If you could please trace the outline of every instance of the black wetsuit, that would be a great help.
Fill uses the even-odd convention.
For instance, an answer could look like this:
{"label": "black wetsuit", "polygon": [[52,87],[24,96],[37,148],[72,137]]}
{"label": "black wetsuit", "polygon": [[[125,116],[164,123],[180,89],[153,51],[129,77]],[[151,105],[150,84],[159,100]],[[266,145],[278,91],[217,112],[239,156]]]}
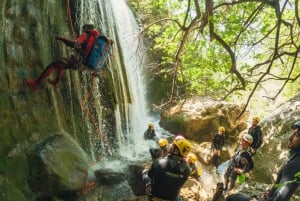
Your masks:
{"label": "black wetsuit", "polygon": [[188,178],[190,174],[189,166],[185,160],[181,157],[170,155],[167,157],[154,160],[149,170],[148,175],[151,179],[151,190],[152,196],[158,198],[170,201],[175,201],[179,193],[181,188]]}
{"label": "black wetsuit", "polygon": [[[238,173],[233,169],[237,168],[242,169],[244,174],[245,173],[248,172],[253,169],[254,165],[251,154],[249,151],[245,150],[240,150],[242,151],[239,151],[233,156],[227,169],[224,175],[225,185],[225,189],[229,188],[230,191],[235,185],[236,179],[238,175]],[[228,185],[229,183],[229,187]]]}
{"label": "black wetsuit", "polygon": [[[292,181],[295,179],[295,174],[300,172],[300,149],[296,149],[298,150],[291,151],[291,153],[287,163],[286,164],[279,172],[276,180],[275,183],[276,184],[284,184],[282,187],[281,188],[277,188],[273,187],[269,193],[269,194],[268,198],[264,199],[264,201],[289,201],[292,196],[297,189],[300,185],[300,181],[299,180],[295,182],[285,184],[284,185],[285,182]],[[235,194],[228,197],[227,197],[226,201],[248,201],[251,199],[241,194]]]}
{"label": "black wetsuit", "polygon": [[144,138],[145,140],[150,139],[155,139],[156,135],[155,132],[156,131],[148,128],[144,133]]}
{"label": "black wetsuit", "polygon": [[216,133],[213,139],[212,144],[212,149],[221,150],[224,144],[224,139],[225,139],[224,135],[220,135],[217,133]]}
{"label": "black wetsuit", "polygon": [[149,151],[151,156],[153,160],[156,159],[165,157],[169,154],[168,153],[167,147],[163,147],[165,148],[150,148]]}
{"label": "black wetsuit", "polygon": [[261,128],[258,124],[256,127],[250,127],[248,130],[248,134],[250,134],[253,138],[253,143],[251,144],[251,148],[255,149],[256,150],[261,146],[262,142],[262,133]]}
{"label": "black wetsuit", "polygon": [[[294,175],[300,172],[300,149],[297,150],[293,151],[292,151],[288,160],[287,164],[279,171],[275,184],[283,183],[289,181],[291,181],[295,179]],[[298,182],[295,182],[286,184],[281,188],[272,188],[269,194],[269,199],[266,200],[270,201],[288,201],[292,196],[295,191],[296,191],[300,184],[300,183],[299,179]]]}
{"label": "black wetsuit", "polygon": [[[224,143],[225,139],[224,134],[220,135],[221,134],[216,133],[213,139],[211,147],[212,150],[217,150],[221,151],[223,146],[224,146]],[[214,152],[213,159],[212,157],[213,163],[213,164],[216,168],[217,169],[220,162],[220,156],[216,153],[218,152]]]}

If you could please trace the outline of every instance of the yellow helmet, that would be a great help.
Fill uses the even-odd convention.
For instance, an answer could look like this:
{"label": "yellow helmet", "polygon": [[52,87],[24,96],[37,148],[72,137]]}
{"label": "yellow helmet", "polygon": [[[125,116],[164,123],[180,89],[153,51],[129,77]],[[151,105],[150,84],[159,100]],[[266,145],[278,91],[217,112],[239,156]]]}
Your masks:
{"label": "yellow helmet", "polygon": [[168,140],[164,138],[163,138],[159,140],[159,146],[162,147],[166,146],[168,144]]}
{"label": "yellow helmet", "polygon": [[191,153],[189,153],[187,157],[188,161],[188,162],[193,163],[195,163],[197,159],[197,156],[195,154]]}
{"label": "yellow helmet", "polygon": [[218,130],[219,131],[225,132],[225,128],[223,127],[219,127]]}
{"label": "yellow helmet", "polygon": [[252,120],[258,122],[260,122],[260,118],[257,116],[255,116],[255,118],[254,116]]}
{"label": "yellow helmet", "polygon": [[154,125],[151,121],[149,124],[148,122],[148,127],[154,127]]}
{"label": "yellow helmet", "polygon": [[186,157],[189,153],[192,147],[189,141],[184,138],[185,137],[180,137],[179,139],[175,139],[173,142],[173,144],[177,147],[179,151],[181,156]]}

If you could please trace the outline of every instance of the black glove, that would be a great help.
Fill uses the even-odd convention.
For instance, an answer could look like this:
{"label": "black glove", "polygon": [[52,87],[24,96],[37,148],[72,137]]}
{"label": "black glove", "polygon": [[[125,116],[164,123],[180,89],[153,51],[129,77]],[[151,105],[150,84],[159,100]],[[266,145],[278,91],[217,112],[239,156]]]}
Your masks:
{"label": "black glove", "polygon": [[62,37],[58,36],[56,36],[55,39],[58,40],[62,40]]}

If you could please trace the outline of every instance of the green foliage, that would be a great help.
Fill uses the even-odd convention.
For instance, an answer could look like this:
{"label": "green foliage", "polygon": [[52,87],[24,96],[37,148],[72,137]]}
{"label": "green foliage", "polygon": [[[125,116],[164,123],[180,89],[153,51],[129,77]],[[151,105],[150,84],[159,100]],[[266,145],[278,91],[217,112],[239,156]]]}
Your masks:
{"label": "green foliage", "polygon": [[[176,90],[178,95],[193,95],[210,96],[214,98],[221,98],[233,89],[238,88],[251,91],[254,87],[256,83],[266,70],[267,73],[263,81],[276,79],[280,77],[287,77],[291,69],[291,65],[292,61],[285,55],[273,61],[271,69],[268,63],[255,67],[255,65],[271,59],[274,52],[276,33],[275,28],[278,24],[273,2],[265,2],[265,4],[253,1],[240,3],[224,4],[224,1],[214,0],[213,15],[207,16],[208,22],[213,22],[213,31],[230,47],[234,54],[236,61],[236,66],[233,66],[231,58],[228,51],[219,41],[211,37],[211,31],[205,22],[206,2],[202,0],[198,1],[201,15],[187,33],[187,27],[196,17],[196,8],[195,1],[191,1],[190,10],[188,10],[188,1],[176,0],[155,0],[157,1],[145,0],[141,1],[135,0],[131,0],[129,3],[131,7],[140,18],[144,28],[144,36],[149,42],[151,53],[155,59],[160,62],[153,75],[161,77],[162,80],[171,83],[173,78],[174,71],[177,70]],[[290,34],[298,34],[288,27],[281,24],[280,33],[280,37],[278,41],[278,47],[287,52],[295,51],[299,44],[292,45],[286,42],[290,40]],[[288,9],[282,15],[282,19],[292,24],[295,19],[294,9]],[[232,71],[235,67],[244,80],[245,87],[238,76]],[[236,91],[234,98],[243,94],[240,91]],[[183,50],[179,52],[180,44]],[[299,69],[299,63],[294,66]],[[187,34],[187,38],[183,37]],[[294,72],[292,76],[296,76]],[[176,69],[174,67],[178,64]]]}

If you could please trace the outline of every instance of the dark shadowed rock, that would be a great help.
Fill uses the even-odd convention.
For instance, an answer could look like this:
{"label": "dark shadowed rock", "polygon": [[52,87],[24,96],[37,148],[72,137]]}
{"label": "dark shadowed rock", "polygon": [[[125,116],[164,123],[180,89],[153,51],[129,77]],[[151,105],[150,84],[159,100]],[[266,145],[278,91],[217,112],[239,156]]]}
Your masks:
{"label": "dark shadowed rock", "polygon": [[32,146],[27,153],[27,155],[29,162],[29,178],[28,182],[32,191],[40,195],[48,196],[69,194],[82,189],[85,183],[88,164],[87,157],[78,144],[70,137],[64,134],[57,134],[49,137],[39,143]]}
{"label": "dark shadowed rock", "polygon": [[126,176],[123,170],[116,169],[118,170],[112,169],[101,169],[94,171],[94,173],[97,179],[104,185],[108,185],[117,184],[123,182],[125,179],[126,181]]}
{"label": "dark shadowed rock", "polygon": [[17,186],[16,186],[7,178],[0,176],[0,200],[3,201],[17,201],[15,200],[22,201],[27,201],[27,200],[24,194],[19,190]]}
{"label": "dark shadowed rock", "polygon": [[137,164],[130,164],[128,167],[128,182],[132,189],[135,195],[140,196],[145,195],[145,186],[142,179],[142,173],[145,168],[145,164],[141,164],[135,163]]}

